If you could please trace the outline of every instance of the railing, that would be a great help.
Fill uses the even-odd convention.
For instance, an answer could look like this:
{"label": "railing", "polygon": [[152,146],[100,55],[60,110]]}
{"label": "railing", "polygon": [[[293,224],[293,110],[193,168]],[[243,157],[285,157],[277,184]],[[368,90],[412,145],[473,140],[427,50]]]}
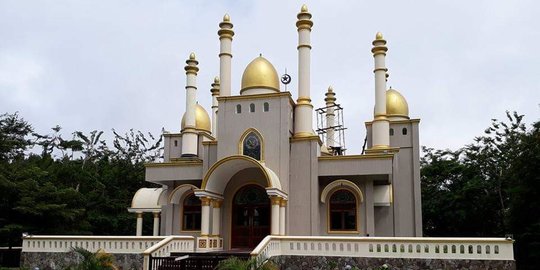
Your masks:
{"label": "railing", "polygon": [[441,259],[493,260],[514,260],[513,249],[513,240],[508,240],[504,238],[435,238],[413,237],[315,237],[308,236],[304,237],[286,236],[268,236],[252,251],[251,256],[256,258],[259,264],[274,256],[286,255],[301,256],[326,256],[349,257],[396,258]]}
{"label": "railing", "polygon": [[168,236],[161,241],[150,247],[143,252],[144,260],[143,265],[143,269],[158,269],[159,265],[151,265],[154,267],[150,268],[151,264],[151,260],[156,257],[169,257],[173,252],[176,253],[186,252],[187,253],[191,252],[195,252],[195,238],[192,236]]}
{"label": "railing", "polygon": [[231,257],[231,256],[235,256],[244,259],[248,259],[249,257],[247,253],[245,257],[244,255],[239,253],[237,254],[226,254],[204,253],[194,253],[190,254],[181,254],[185,256],[161,257],[150,257],[149,269],[154,270],[171,270],[204,269],[212,270],[216,268],[220,261],[224,260]]}
{"label": "railing", "polygon": [[78,247],[83,248],[91,252],[95,252],[101,249],[109,253],[122,254],[139,254],[156,244],[165,238],[164,236],[49,236],[45,235],[39,236],[33,236],[24,236],[23,239],[22,252],[69,252],[73,248]]}

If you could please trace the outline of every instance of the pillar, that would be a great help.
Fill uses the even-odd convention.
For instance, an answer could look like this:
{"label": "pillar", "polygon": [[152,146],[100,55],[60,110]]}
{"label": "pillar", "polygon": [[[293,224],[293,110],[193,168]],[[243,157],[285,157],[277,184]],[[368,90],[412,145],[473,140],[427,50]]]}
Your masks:
{"label": "pillar", "polygon": [[137,212],[136,215],[137,215],[136,228],[136,236],[142,236],[143,217],[143,213],[141,212]]}
{"label": "pillar", "polygon": [[335,126],[335,107],[334,107],[336,99],[335,96],[335,92],[334,94],[333,89],[330,85],[327,92],[325,95],[326,96],[325,100],[327,109],[326,110],[326,146],[331,147],[335,146],[335,137],[334,130],[333,126]]}
{"label": "pillar", "polygon": [[382,33],[378,32],[375,39],[372,44],[373,44],[372,52],[374,57],[375,96],[375,100],[374,119],[372,123],[372,150],[386,149],[389,148],[389,122],[386,115],[386,79],[387,69],[385,65],[385,57],[388,50],[386,46],[386,40],[383,39]]}
{"label": "pillar", "polygon": [[219,37],[220,41],[220,51],[219,55],[220,61],[220,72],[219,76],[220,82],[220,96],[231,96],[231,72],[232,50],[232,39],[234,35],[233,25],[230,21],[230,16],[227,14],[225,14],[222,21],[219,25],[220,28],[218,32]]}
{"label": "pillar", "polygon": [[213,216],[212,221],[213,224],[212,229],[212,235],[215,236],[220,236],[221,215],[221,211],[222,200],[212,200],[212,212]]}
{"label": "pillar", "polygon": [[279,235],[280,231],[280,202],[281,198],[276,196],[271,196],[271,235]]}
{"label": "pillar", "polygon": [[311,51],[310,38],[311,30],[313,23],[311,20],[312,15],[308,11],[307,6],[303,5],[300,12],[297,16],[298,20],[296,24],[298,32],[299,42],[297,49],[298,49],[298,94],[297,105],[295,108],[294,133],[294,137],[302,137],[313,136],[312,120],[313,114],[313,105],[311,104],[310,91],[310,55]]}
{"label": "pillar", "polygon": [[201,236],[207,236],[209,235],[210,225],[210,203],[211,199],[207,197],[202,197],[200,198],[201,202]]}
{"label": "pillar", "polygon": [[154,219],[153,220],[153,236],[157,236],[159,235],[160,217],[160,213],[158,212],[154,212],[153,215]]}
{"label": "pillar", "polygon": [[280,209],[279,218],[280,222],[279,227],[279,235],[285,235],[285,231],[286,221],[285,222],[286,210],[287,200],[283,199],[280,202]]}
{"label": "pillar", "polygon": [[198,66],[198,62],[195,58],[195,54],[191,53],[188,60],[187,59],[185,68],[186,74],[186,102],[185,125],[184,129],[182,131],[182,157],[190,157],[197,156],[197,143],[196,120],[196,89],[197,91],[196,83],[197,73],[199,70]]}
{"label": "pillar", "polygon": [[217,122],[218,102],[217,98],[220,94],[220,81],[219,77],[216,76],[214,79],[214,83],[210,86],[212,86],[211,90],[212,100],[212,134],[217,140]]}

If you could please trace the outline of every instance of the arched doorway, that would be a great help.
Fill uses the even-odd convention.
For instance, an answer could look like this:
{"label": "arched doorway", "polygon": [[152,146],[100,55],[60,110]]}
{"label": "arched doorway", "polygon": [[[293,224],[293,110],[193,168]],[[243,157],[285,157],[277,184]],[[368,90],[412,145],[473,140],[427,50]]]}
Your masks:
{"label": "arched doorway", "polygon": [[271,216],[270,209],[270,201],[266,193],[265,189],[258,185],[251,184],[243,187],[238,190],[235,195],[232,202],[231,248],[253,248],[265,237],[270,234],[270,220]]}

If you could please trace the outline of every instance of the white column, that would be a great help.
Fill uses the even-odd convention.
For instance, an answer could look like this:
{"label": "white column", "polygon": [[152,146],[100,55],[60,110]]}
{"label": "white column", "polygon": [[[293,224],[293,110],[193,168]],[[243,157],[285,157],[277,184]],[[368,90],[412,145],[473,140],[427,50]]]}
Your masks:
{"label": "white column", "polygon": [[182,156],[184,157],[197,156],[197,133],[195,128],[196,126],[196,92],[197,88],[196,85],[197,73],[199,70],[198,66],[198,62],[195,58],[195,54],[191,53],[188,60],[187,59],[185,68],[186,74],[186,102],[185,125],[184,129],[182,131]]}
{"label": "white column", "polygon": [[217,120],[218,106],[218,102],[217,98],[220,94],[220,81],[219,77],[216,76],[214,79],[214,83],[210,86],[212,86],[211,90],[212,98],[212,134],[217,140]]}
{"label": "white column", "polygon": [[230,21],[230,17],[228,14],[224,14],[223,21],[219,25],[220,29],[218,33],[220,41],[220,52],[219,56],[220,60],[220,91],[221,96],[231,96],[231,72],[232,50],[232,39],[234,35],[233,25]]}
{"label": "white column", "polygon": [[137,215],[136,228],[136,236],[142,236],[143,217],[143,213],[139,212],[137,212],[136,215]]}
{"label": "white column", "polygon": [[201,199],[200,197],[201,203],[201,236],[207,236],[209,235],[210,225],[210,203],[211,199],[206,197],[202,197]]}
{"label": "white column", "polygon": [[375,95],[375,100],[374,119],[372,125],[372,149],[376,150],[379,149],[385,149],[389,148],[389,122],[386,116],[386,77],[387,69],[385,65],[385,57],[388,49],[386,46],[386,40],[383,39],[383,35],[380,32],[376,34],[376,39],[372,42],[373,46],[372,51],[374,58]]}
{"label": "white column", "polygon": [[271,235],[279,235],[280,229],[280,202],[281,198],[276,196],[271,196]]}
{"label": "white column", "polygon": [[333,127],[335,124],[335,107],[334,107],[336,99],[335,96],[335,92],[334,94],[333,89],[330,85],[326,94],[325,93],[326,97],[325,100],[327,109],[326,110],[326,128],[328,128],[326,131],[326,145],[329,147],[335,146],[335,140],[334,129],[329,127]]}
{"label": "white column", "polygon": [[313,23],[311,20],[312,15],[308,11],[307,6],[303,5],[300,12],[297,16],[298,20],[296,24],[298,31],[299,42],[298,47],[298,94],[297,105],[295,109],[294,136],[299,137],[313,136],[312,120],[313,114],[313,105],[311,104],[310,91],[310,54],[311,50],[310,39],[311,30]]}
{"label": "white column", "polygon": [[222,200],[212,200],[212,212],[213,216],[212,221],[213,224],[212,229],[212,235],[215,236],[219,236],[220,234],[220,227],[221,215],[220,211],[222,203]]}
{"label": "white column", "polygon": [[154,216],[153,223],[153,236],[157,236],[159,235],[160,217],[160,213],[158,212],[154,212],[153,215]]}
{"label": "white column", "polygon": [[287,200],[283,199],[280,202],[280,211],[279,215],[280,219],[279,231],[279,235],[285,235],[285,231],[286,221],[285,222],[286,210]]}

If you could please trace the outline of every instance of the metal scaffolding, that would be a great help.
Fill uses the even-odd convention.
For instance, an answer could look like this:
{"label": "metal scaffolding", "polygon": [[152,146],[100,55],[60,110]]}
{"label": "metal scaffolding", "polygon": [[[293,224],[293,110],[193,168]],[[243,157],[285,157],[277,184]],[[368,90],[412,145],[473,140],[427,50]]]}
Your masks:
{"label": "metal scaffolding", "polygon": [[[328,149],[332,155],[345,155],[346,150],[345,143],[345,129],[343,115],[343,109],[338,103],[333,105],[316,109],[317,115],[317,129],[316,131],[319,136],[321,140],[328,148]],[[334,112],[334,126],[328,126],[327,121],[327,112],[329,108],[333,108]],[[327,133],[331,130],[334,131],[332,136]]]}

